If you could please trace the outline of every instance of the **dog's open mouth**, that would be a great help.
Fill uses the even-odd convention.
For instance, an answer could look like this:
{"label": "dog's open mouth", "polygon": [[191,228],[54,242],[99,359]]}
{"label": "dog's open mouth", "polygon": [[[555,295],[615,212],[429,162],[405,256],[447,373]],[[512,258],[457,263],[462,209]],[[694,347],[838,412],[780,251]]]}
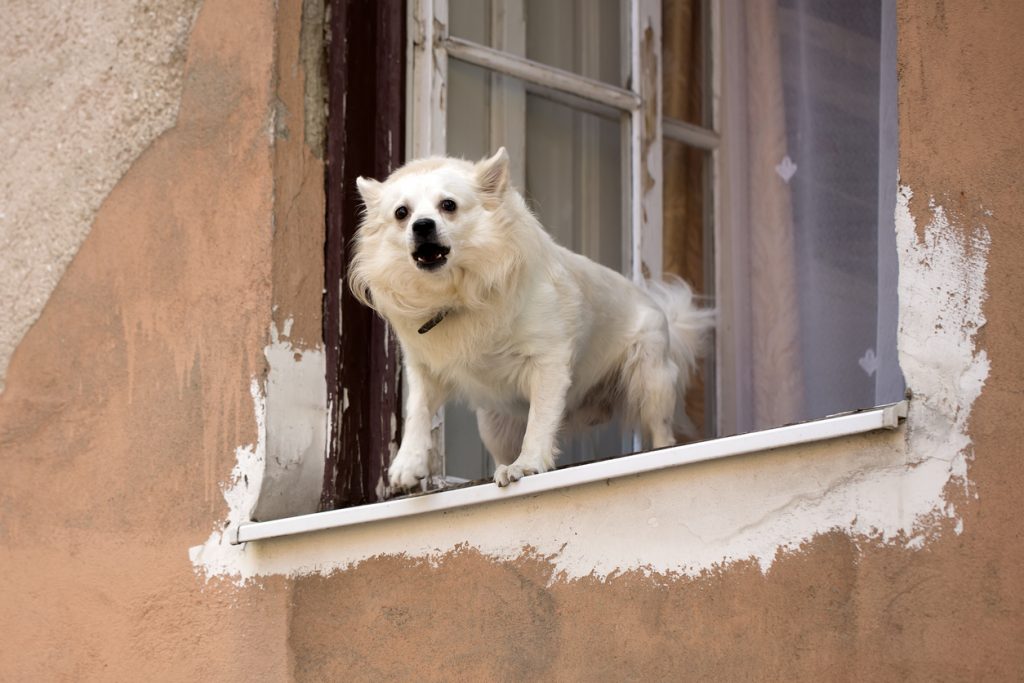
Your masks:
{"label": "dog's open mouth", "polygon": [[446,263],[450,248],[433,242],[419,244],[412,254],[418,268],[428,270],[433,270],[438,268]]}

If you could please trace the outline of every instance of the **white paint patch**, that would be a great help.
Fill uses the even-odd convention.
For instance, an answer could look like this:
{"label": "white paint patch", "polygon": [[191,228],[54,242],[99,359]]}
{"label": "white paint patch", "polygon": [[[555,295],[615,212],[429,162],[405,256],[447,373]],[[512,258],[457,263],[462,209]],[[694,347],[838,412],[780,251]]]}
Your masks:
{"label": "white paint patch", "polygon": [[[896,218],[899,272],[901,366],[914,395],[906,428],[896,432],[881,432],[652,473],[461,510],[229,547],[219,531],[204,546],[193,550],[193,561],[207,576],[222,575],[241,581],[272,574],[297,575],[347,569],[373,556],[392,554],[438,562],[445,554],[471,548],[498,560],[512,560],[530,552],[552,561],[552,582],[592,575],[605,578],[624,571],[692,575],[737,561],[754,560],[767,572],[776,558],[821,534],[835,531],[915,549],[923,546],[953,519],[953,532],[962,533],[963,521],[944,495],[951,482],[968,489],[966,462],[972,455],[966,428],[971,409],[987,378],[989,363],[984,351],[975,351],[973,334],[984,322],[985,276],[990,237],[981,225],[966,239],[941,208],[932,205],[932,217],[920,240],[909,209],[910,189],[900,189]],[[241,448],[232,486],[225,490],[231,525],[243,519],[251,503],[237,490],[240,471],[256,474],[256,457]]]}
{"label": "white paint patch", "polygon": [[250,391],[254,404],[254,415],[257,425],[257,442],[235,448],[236,463],[232,470],[227,483],[221,487],[228,509],[227,519],[218,524],[203,545],[194,546],[189,549],[189,555],[194,567],[208,578],[212,576],[238,576],[245,557],[244,547],[229,545],[228,532],[232,526],[248,520],[257,502],[265,466],[265,438],[266,434],[265,403],[258,380],[253,378],[250,385]]}
{"label": "white paint patch", "polygon": [[256,377],[250,382],[258,433],[258,442],[236,448],[236,463],[222,492],[228,507],[228,519],[216,528],[204,544],[190,549],[190,557],[196,569],[207,575],[252,575],[253,571],[239,572],[238,567],[246,564],[246,554],[242,547],[229,545],[227,530],[233,526],[253,518],[269,519],[290,514],[305,514],[316,510],[322,485],[327,424],[325,373],[325,357],[322,348],[296,350],[288,338],[294,321],[290,318],[283,322],[281,333],[272,323],[270,331],[270,342],[263,350],[269,366],[265,393]]}
{"label": "white paint patch", "polygon": [[322,347],[301,350],[294,347],[289,337],[294,321],[289,318],[283,322],[280,335],[272,323],[270,331],[271,342],[263,349],[268,365],[265,400],[267,408],[266,443],[267,457],[259,503],[254,513],[258,519],[272,519],[314,512],[318,509],[323,482],[327,429],[326,358]]}
{"label": "white paint patch", "polygon": [[960,479],[968,491],[966,460],[972,456],[967,428],[972,406],[980,394],[989,373],[990,364],[986,352],[975,348],[974,335],[985,322],[983,306],[986,297],[986,270],[991,238],[984,224],[973,227],[966,238],[963,230],[952,225],[944,209],[929,200],[932,218],[919,241],[909,206],[912,195],[910,188],[901,186],[897,201],[897,242],[900,259],[900,324],[899,337],[900,365],[914,394],[909,420],[913,428],[910,455],[916,462],[930,457],[950,463],[951,475]]}

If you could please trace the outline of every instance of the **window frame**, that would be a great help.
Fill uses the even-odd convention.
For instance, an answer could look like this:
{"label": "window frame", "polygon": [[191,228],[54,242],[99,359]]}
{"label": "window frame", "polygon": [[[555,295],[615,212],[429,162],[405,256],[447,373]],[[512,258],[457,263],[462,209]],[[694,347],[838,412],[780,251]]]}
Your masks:
{"label": "window frame", "polygon": [[[631,277],[639,283],[644,277],[658,277],[661,273],[662,186],[660,68],[661,0],[628,0],[630,71],[631,75],[644,74],[643,78],[630,77],[631,89],[622,88],[448,34],[448,0],[411,0],[410,25],[413,32],[410,51],[409,106],[409,159],[446,153],[446,125],[445,113],[448,59],[456,59],[488,70],[493,74],[510,76],[541,89],[545,95],[587,112],[588,105],[617,111],[624,120],[630,160],[627,169],[630,200]],[[680,123],[672,129],[679,130],[684,142],[718,140],[713,130]]]}
{"label": "window frame", "polygon": [[[324,511],[368,504],[384,498],[381,483],[392,454],[396,452],[402,427],[401,366],[397,341],[380,317],[353,297],[345,282],[351,242],[359,223],[361,201],[354,189],[357,176],[384,177],[404,162],[406,0],[379,0],[369,3],[358,0],[341,0],[332,3],[327,34],[332,37],[327,47],[328,105],[325,175],[327,225],[325,243],[324,335],[327,378],[327,445],[319,510]],[[353,92],[361,93],[359,98],[346,97]]]}
{"label": "window frame", "polygon": [[[247,523],[234,532],[234,543],[299,531],[281,531],[283,522],[328,514],[304,531],[532,494],[540,491],[803,442],[896,427],[906,415],[906,401],[809,422],[621,457],[537,475],[506,489],[478,485],[471,495],[463,488],[429,494],[444,497],[433,503],[415,503],[422,495],[382,502],[384,473],[399,443],[402,420],[401,373],[397,343],[384,321],[354,300],[343,284],[349,243],[358,225],[358,197],[351,190],[357,175],[385,176],[405,160],[445,153],[447,62],[456,59],[489,69],[495,78],[513,77],[572,107],[619,111],[629,152],[631,275],[635,281],[662,275],[662,138],[671,139],[709,153],[705,229],[714,245],[720,213],[720,158],[721,64],[717,56],[721,38],[719,0],[703,0],[706,76],[706,128],[661,116],[661,0],[628,0],[630,70],[647,76],[630,79],[631,89],[624,89],[448,35],[448,0],[385,0],[371,4],[347,0],[333,6],[329,29],[336,38],[328,48],[330,102],[344,102],[347,91],[371,92],[375,95],[328,117],[326,186],[328,214],[324,334],[327,351],[329,434],[320,512],[282,520]],[[718,413],[715,367],[707,367],[708,412]],[[443,414],[435,424],[438,453],[443,453]],[[354,40],[344,30],[353,24],[366,28]],[[495,0],[520,5],[523,0]]]}
{"label": "window frame", "polygon": [[[448,59],[456,59],[488,70],[494,79],[514,78],[535,92],[572,107],[605,116],[618,113],[628,162],[624,167],[623,187],[628,187],[628,273],[635,282],[661,277],[663,216],[663,136],[711,154],[710,178],[706,184],[705,243],[714,245],[718,190],[718,119],[717,0],[702,0],[706,61],[713,69],[705,87],[708,128],[662,117],[661,40],[661,0],[625,0],[623,36],[628,53],[627,89],[531,60],[513,53],[525,51],[513,23],[524,20],[524,0],[492,0],[508,19],[494,35],[502,50],[449,35],[449,0],[388,0],[370,5],[344,0],[333,6],[327,33],[338,38],[328,43],[329,102],[346,102],[344,109],[329,108],[326,157],[327,231],[325,250],[324,334],[327,370],[328,433],[320,511],[372,503],[384,497],[383,474],[397,449],[403,417],[399,349],[385,322],[354,300],[343,284],[351,240],[358,225],[358,198],[350,190],[357,175],[384,177],[405,160],[445,154]],[[706,432],[717,433],[714,417],[718,412],[714,362],[705,364]],[[443,408],[434,424],[435,455],[445,453]],[[506,121],[501,113],[491,124],[523,129],[524,121]],[[354,89],[375,94],[349,103],[345,94]],[[521,130],[514,143],[513,153],[526,154]],[[444,478],[444,461],[440,456],[433,466]],[[640,434],[634,434],[634,451],[641,451]],[[367,28],[350,34],[346,27],[356,25]],[[705,259],[712,265],[715,257],[709,248]],[[439,488],[444,482],[433,480],[427,488]],[[713,283],[700,283],[712,291]]]}

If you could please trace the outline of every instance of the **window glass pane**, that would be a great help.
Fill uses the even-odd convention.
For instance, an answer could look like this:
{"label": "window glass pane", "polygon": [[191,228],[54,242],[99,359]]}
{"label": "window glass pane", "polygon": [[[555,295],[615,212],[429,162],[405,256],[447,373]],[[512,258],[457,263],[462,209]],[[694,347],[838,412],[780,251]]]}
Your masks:
{"label": "window glass pane", "polygon": [[553,2],[549,0],[526,0],[527,36],[527,58],[592,78],[617,85],[624,85],[626,73],[623,66],[629,63],[624,57],[626,45],[623,38],[624,30],[628,25],[623,22],[623,13],[620,0],[590,0],[586,2]]}
{"label": "window glass pane", "polygon": [[[623,127],[620,119],[610,120],[534,94],[519,80],[494,74],[485,69],[452,60],[449,66],[447,141],[449,155],[475,160],[491,155],[501,144],[509,147],[514,175],[517,162],[522,165],[516,184],[545,227],[560,244],[621,272],[628,271],[628,222],[625,179],[622,154]],[[523,159],[516,159],[510,138],[516,128],[523,141]]]}
{"label": "window glass pane", "polygon": [[626,224],[620,123],[597,117],[535,95],[527,95],[527,131],[526,196],[531,206],[547,229],[560,244],[620,272],[626,272],[628,264],[625,242],[628,232],[622,227]]}
{"label": "window glass pane", "polygon": [[450,59],[449,66],[449,83],[447,105],[447,154],[476,161],[492,154],[490,126],[491,98],[491,74],[484,69]]}
{"label": "window glass pane", "polygon": [[624,68],[629,62],[624,57],[626,50],[624,7],[622,0],[588,0],[584,3],[546,0],[451,0],[449,7],[449,28],[451,35],[493,47],[572,72],[619,86],[625,86],[627,74]]}
{"label": "window glass pane", "polygon": [[491,0],[449,0],[449,30],[450,34],[484,45],[491,45]]}
{"label": "window glass pane", "polygon": [[[622,154],[623,127],[619,119],[609,120],[530,93],[522,82],[454,61],[450,63],[447,131],[448,153],[474,160],[490,154],[503,143],[511,150],[518,144],[524,159],[512,159],[515,183],[550,234],[559,244],[623,273],[628,265],[627,197]],[[446,470],[449,475],[470,479],[488,477],[493,471],[491,460],[479,440],[474,415],[464,406],[452,401],[445,409]],[[617,426],[594,430],[575,440],[564,440],[558,465],[610,456],[631,450],[632,436],[620,434]]]}
{"label": "window glass pane", "polygon": [[666,273],[672,273],[681,277],[691,284],[697,294],[710,295],[714,277],[707,259],[707,252],[711,247],[711,236],[706,233],[707,213],[710,209],[710,199],[707,195],[706,175],[710,160],[709,153],[666,138],[663,142],[664,166],[664,193],[663,268]]}
{"label": "window glass pane", "polygon": [[662,53],[663,115],[697,125],[709,126],[709,112],[705,111],[704,91],[706,82],[704,28],[705,21],[703,0],[662,0]]}
{"label": "window glass pane", "polygon": [[722,324],[728,326],[736,343],[722,362],[732,364],[722,398],[732,404],[733,421],[726,431],[747,431],[900,400],[903,384],[896,359],[895,319],[887,316],[895,304],[895,245],[892,238],[896,187],[895,87],[895,39],[893,3],[790,0],[754,4],[729,0],[723,10],[726,44],[725,123],[723,131],[728,198],[723,201],[723,268],[731,269],[721,280]]}
{"label": "window glass pane", "polygon": [[891,232],[894,209],[879,213],[880,181],[896,159],[885,154],[880,145],[880,96],[881,2],[851,3],[831,1],[803,2],[788,0],[779,2],[779,26],[787,144],[797,170],[791,181],[801,335],[808,343],[802,360],[806,381],[805,414],[815,417],[874,404],[878,377],[874,363],[879,353],[895,353],[895,349],[877,349],[877,310],[879,299],[879,230],[887,227]]}

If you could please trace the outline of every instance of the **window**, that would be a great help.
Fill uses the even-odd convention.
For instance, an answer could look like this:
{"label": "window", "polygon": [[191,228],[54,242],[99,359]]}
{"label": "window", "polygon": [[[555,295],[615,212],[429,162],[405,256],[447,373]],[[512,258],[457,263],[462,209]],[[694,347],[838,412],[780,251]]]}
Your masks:
{"label": "window", "polygon": [[[889,2],[847,3],[830,0],[782,0],[754,5],[733,0],[546,2],[539,0],[417,2],[417,12],[433,12],[436,50],[413,55],[434,66],[429,78],[412,83],[417,108],[428,102],[427,88],[445,88],[446,98],[434,97],[430,114],[415,110],[411,116],[434,118],[431,137],[414,138],[418,153],[446,153],[477,160],[503,144],[512,151],[516,184],[557,241],[633,278],[671,273],[682,276],[721,311],[722,323],[717,352],[688,393],[685,407],[702,437],[725,436],[901,400],[904,386],[895,359],[895,246],[891,236],[895,203],[895,92],[886,92],[880,74],[894,74],[890,41],[895,10]],[[488,478],[494,465],[478,438],[473,412],[454,402],[445,408],[443,437],[448,475],[465,479]],[[608,426],[563,443],[562,465],[635,451],[632,437]],[[626,96],[635,72],[639,100]],[[650,73],[660,74],[660,93],[650,82]],[[645,51],[648,43],[662,46],[659,55]]]}
{"label": "window", "polygon": [[[415,5],[420,17],[428,16],[441,50],[414,52],[413,70],[423,78],[412,82],[414,102],[443,102],[427,116],[438,117],[429,132],[413,123],[414,156],[441,152],[478,159],[503,144],[510,149],[515,182],[557,241],[635,279],[660,273],[660,189],[659,120],[644,103],[657,101],[659,3],[651,2],[624,3],[616,0],[582,3],[554,3],[531,0],[454,1],[449,3],[421,2]],[[450,404],[445,409],[443,438],[448,455],[447,474],[457,479],[488,478],[493,466],[477,435],[474,415],[462,405]],[[634,451],[634,436],[609,425],[563,443],[562,464]],[[445,88],[446,98],[427,94],[435,88]],[[649,75],[634,81],[633,72]]]}
{"label": "window", "polygon": [[[396,344],[383,322],[343,291],[346,246],[357,224],[356,175],[385,176],[405,159],[444,153],[479,159],[503,144],[511,151],[514,182],[558,241],[637,280],[672,272],[683,277],[720,312],[715,350],[686,399],[686,409],[703,438],[726,437],[900,401],[905,387],[896,360],[896,260],[893,224],[896,191],[895,12],[892,0],[848,4],[842,0],[663,0],[602,0],[554,3],[543,0],[416,0],[367,3],[348,0],[332,5],[329,56],[331,113],[328,138],[328,266],[325,305],[330,434],[321,510],[371,503],[383,497],[383,471],[401,436],[401,376]],[[488,478],[492,462],[480,443],[472,413],[455,404],[446,407],[436,429],[450,481]],[[633,452],[635,437],[608,426],[565,444],[561,465]],[[895,425],[899,410],[847,422],[864,429]],[[742,441],[744,448],[791,443],[771,435]],[[646,460],[632,459],[615,470],[654,469]],[[725,439],[703,450],[733,452]],[[423,503],[418,510],[448,507],[448,503]]]}

